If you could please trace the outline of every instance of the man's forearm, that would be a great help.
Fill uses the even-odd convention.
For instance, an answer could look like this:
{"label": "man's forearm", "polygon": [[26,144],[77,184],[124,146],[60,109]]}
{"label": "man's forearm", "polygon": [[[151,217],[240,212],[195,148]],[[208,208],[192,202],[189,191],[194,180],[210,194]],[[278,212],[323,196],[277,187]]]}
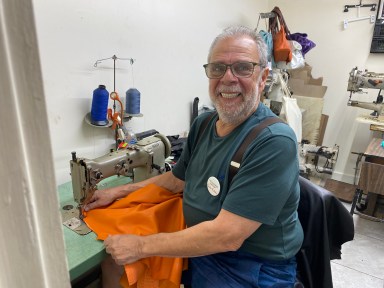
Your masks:
{"label": "man's forearm", "polygon": [[214,219],[210,221],[206,221],[178,232],[170,233],[160,233],[141,237],[139,247],[139,258],[155,256],[174,257],[194,257],[229,251],[235,251],[239,249],[245,240],[261,226],[260,222],[247,219],[222,209],[218,216]]}
{"label": "man's forearm", "polygon": [[194,257],[229,251],[234,251],[241,247],[243,240],[241,239],[234,239],[231,233],[227,233],[216,228],[213,221],[207,221],[181,231],[173,233],[160,233],[142,237],[141,250],[140,258],[144,258],[153,256],[176,257]]}
{"label": "man's forearm", "polygon": [[242,217],[222,209],[218,216],[214,219],[210,221],[206,221],[181,231],[170,233],[162,233],[145,236],[141,236],[126,234],[114,235],[107,238],[104,242],[107,253],[110,253],[118,265],[122,265],[132,263],[140,259],[154,256],[173,257],[193,257],[207,255],[222,252],[238,250],[246,239],[260,227],[261,223]]}

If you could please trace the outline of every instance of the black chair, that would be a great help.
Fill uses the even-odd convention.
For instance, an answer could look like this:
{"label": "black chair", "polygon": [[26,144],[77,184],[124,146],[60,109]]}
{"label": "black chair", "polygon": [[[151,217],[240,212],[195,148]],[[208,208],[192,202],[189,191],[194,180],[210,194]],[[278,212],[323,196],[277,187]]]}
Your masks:
{"label": "black chair", "polygon": [[349,212],[338,199],[332,193],[325,189],[300,176],[300,200],[298,210],[298,214],[304,233],[304,240],[301,249],[297,255],[298,271],[298,278],[303,284],[305,288],[333,288],[332,280],[331,265],[330,261],[334,259],[341,259],[341,245],[354,239],[354,228],[353,219]]}

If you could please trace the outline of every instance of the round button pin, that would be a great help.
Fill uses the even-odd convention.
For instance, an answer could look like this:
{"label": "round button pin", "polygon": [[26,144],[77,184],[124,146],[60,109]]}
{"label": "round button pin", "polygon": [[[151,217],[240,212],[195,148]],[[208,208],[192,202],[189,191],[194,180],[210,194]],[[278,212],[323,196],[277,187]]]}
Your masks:
{"label": "round button pin", "polygon": [[209,178],[207,182],[207,186],[209,193],[213,196],[217,196],[219,194],[220,190],[220,183],[218,179],[212,176],[212,177]]}

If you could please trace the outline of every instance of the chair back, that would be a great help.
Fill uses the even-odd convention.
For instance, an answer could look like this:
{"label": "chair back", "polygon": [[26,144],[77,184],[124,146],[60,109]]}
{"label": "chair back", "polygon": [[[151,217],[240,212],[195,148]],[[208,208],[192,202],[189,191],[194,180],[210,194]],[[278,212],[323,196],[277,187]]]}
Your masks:
{"label": "chair back", "polygon": [[300,188],[300,200],[298,210],[298,216],[304,231],[304,240],[301,249],[297,255],[298,271],[298,275],[305,288],[333,288],[330,260],[341,258],[341,245],[348,241],[353,240],[354,234],[354,230],[353,219],[349,212],[339,200],[329,191],[300,176],[299,180]]}

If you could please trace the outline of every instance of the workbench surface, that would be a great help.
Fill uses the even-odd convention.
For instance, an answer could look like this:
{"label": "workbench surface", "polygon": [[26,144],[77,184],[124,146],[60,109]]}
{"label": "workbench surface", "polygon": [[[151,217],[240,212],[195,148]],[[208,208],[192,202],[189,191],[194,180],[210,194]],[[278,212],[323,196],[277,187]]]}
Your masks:
{"label": "workbench surface", "polygon": [[373,138],[369,144],[364,154],[366,156],[372,156],[380,158],[384,158],[384,149],[381,145],[381,144],[384,140],[380,138]]}

